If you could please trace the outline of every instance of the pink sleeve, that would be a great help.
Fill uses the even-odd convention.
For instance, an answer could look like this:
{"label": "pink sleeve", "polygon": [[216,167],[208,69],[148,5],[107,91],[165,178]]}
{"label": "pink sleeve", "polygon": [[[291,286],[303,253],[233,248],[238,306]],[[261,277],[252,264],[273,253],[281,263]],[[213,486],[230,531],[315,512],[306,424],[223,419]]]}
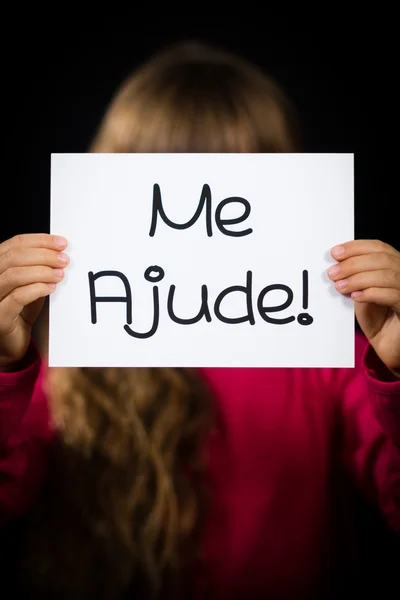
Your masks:
{"label": "pink sleeve", "polygon": [[370,501],[378,504],[388,523],[395,531],[400,533],[400,381],[395,379],[379,359],[370,345],[358,338],[356,346],[360,364],[355,375],[349,376],[349,370],[345,376],[346,381],[342,383],[342,415],[344,427],[344,457],[346,464],[358,486]]}
{"label": "pink sleeve", "polygon": [[47,454],[52,437],[46,400],[42,387],[43,370],[39,353],[32,343],[19,370],[11,373],[0,372],[0,525],[23,514],[32,504],[45,476]]}

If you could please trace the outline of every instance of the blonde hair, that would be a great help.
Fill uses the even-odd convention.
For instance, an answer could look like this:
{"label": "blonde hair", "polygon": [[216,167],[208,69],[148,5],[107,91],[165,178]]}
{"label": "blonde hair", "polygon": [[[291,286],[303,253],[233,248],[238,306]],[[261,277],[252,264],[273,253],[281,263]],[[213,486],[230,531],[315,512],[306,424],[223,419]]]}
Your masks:
{"label": "blonde hair", "polygon": [[[204,467],[201,452],[213,419],[213,411],[208,392],[197,373],[183,369],[72,369],[50,369],[48,384],[51,412],[59,436],[54,455],[53,477],[45,496],[47,508],[41,511],[40,531],[32,536],[32,553],[29,564],[33,574],[40,572],[44,583],[62,598],[120,598],[131,582],[137,598],[178,597],[176,584],[186,556],[197,557],[205,504],[200,483]],[[291,105],[278,85],[251,64],[226,52],[198,44],[184,44],[160,53],[147,62],[127,80],[113,98],[91,146],[92,152],[291,152],[296,150],[298,138]]]}
{"label": "blonde hair", "polygon": [[176,47],[154,57],[131,76],[122,86],[111,103],[92,145],[92,152],[290,152],[294,152],[299,144],[299,132],[291,103],[277,84],[254,66],[243,60],[226,52],[194,43]]}

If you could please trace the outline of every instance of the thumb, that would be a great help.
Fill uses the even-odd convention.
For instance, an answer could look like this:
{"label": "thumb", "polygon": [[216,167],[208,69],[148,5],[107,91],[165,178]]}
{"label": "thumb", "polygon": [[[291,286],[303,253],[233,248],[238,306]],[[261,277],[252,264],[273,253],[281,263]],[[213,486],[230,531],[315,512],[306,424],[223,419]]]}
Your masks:
{"label": "thumb", "polygon": [[24,307],[23,312],[22,310],[21,315],[25,322],[27,322],[32,328],[41,311],[45,302],[45,297],[41,297]]}
{"label": "thumb", "polygon": [[358,323],[368,340],[372,340],[382,329],[385,323],[390,310],[388,307],[370,303],[359,303],[355,302],[355,313]]}

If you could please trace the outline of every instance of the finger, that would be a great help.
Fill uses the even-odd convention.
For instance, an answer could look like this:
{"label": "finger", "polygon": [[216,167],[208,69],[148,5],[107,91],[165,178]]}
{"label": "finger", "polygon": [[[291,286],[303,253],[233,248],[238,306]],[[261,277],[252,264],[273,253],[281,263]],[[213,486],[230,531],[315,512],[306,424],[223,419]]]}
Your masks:
{"label": "finger", "polygon": [[32,248],[12,247],[6,252],[0,255],[0,275],[10,268],[21,266],[30,266],[39,265],[48,266],[54,268],[65,267],[69,262],[69,257],[64,253],[53,250],[41,248]]}
{"label": "finger", "polygon": [[354,240],[338,245],[331,249],[331,254],[336,260],[341,261],[353,256],[378,252],[385,252],[397,256],[400,254],[395,248],[379,240]]}
{"label": "finger", "polygon": [[49,267],[41,266],[32,266],[30,267],[12,267],[0,275],[0,301],[6,297],[11,291],[17,288],[34,283],[40,282],[43,283],[56,283],[62,280],[64,276],[64,272],[62,268],[58,268],[54,269]]}
{"label": "finger", "polygon": [[366,271],[383,270],[390,269],[396,272],[400,273],[400,252],[398,256],[384,252],[377,252],[351,257],[339,263],[332,266],[328,269],[328,274],[333,281],[346,278],[352,275]]}
{"label": "finger", "polygon": [[14,248],[21,248],[25,249],[30,248],[44,248],[56,250],[63,250],[67,247],[68,243],[67,239],[61,236],[40,233],[42,234],[25,234],[17,235],[3,242],[0,246],[0,256],[5,253]]}
{"label": "finger", "polygon": [[364,290],[360,290],[352,293],[351,296],[354,301],[360,303],[369,303],[389,307],[399,313],[400,313],[400,291],[393,288],[370,287]]}
{"label": "finger", "polygon": [[16,319],[23,309],[24,307],[38,299],[46,296],[50,294],[55,290],[56,284],[52,283],[48,284],[44,283],[35,283],[21,287],[14,290],[0,302],[0,335],[6,334],[11,323]]}
{"label": "finger", "polygon": [[381,270],[377,271],[370,271],[359,273],[348,278],[340,280],[335,283],[337,289],[342,293],[347,294],[366,289],[370,287],[379,288],[392,288],[400,292],[400,275],[391,270]]}

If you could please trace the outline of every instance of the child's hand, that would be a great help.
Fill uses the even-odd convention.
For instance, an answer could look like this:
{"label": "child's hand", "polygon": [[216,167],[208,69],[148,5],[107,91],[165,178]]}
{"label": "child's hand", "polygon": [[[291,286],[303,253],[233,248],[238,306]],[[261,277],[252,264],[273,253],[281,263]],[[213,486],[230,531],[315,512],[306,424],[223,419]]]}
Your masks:
{"label": "child's hand", "polygon": [[31,336],[31,329],[43,305],[45,296],[49,295],[55,288],[57,283],[63,279],[63,268],[68,264],[69,259],[59,251],[67,247],[67,241],[63,238],[46,234],[19,235],[0,244],[0,370],[10,370],[12,364],[23,358],[29,345]]}
{"label": "child's hand", "polygon": [[330,268],[328,272],[330,277],[336,284],[337,290],[344,294],[350,294],[355,303],[355,312],[359,325],[383,363],[398,377],[400,377],[400,252],[389,245],[377,240],[358,240],[345,243],[332,249],[331,254],[340,263]]}

